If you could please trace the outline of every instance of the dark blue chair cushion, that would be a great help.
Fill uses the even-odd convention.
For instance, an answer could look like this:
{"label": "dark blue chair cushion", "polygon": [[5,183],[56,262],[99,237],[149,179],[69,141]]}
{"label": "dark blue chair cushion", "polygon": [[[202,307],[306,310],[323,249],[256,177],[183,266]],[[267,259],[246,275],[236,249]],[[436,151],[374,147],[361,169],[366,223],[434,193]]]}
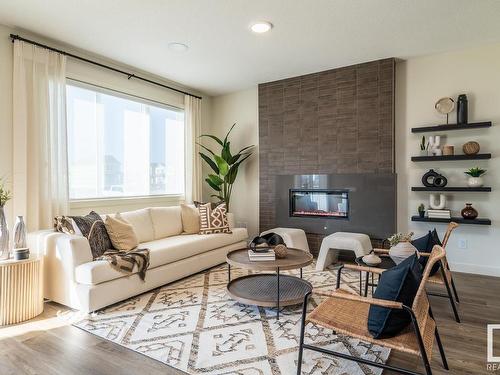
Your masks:
{"label": "dark blue chair cushion", "polygon": [[[437,233],[436,229],[432,230],[434,231],[429,231],[428,234],[412,241],[413,246],[415,246],[419,252],[426,252],[430,253],[435,244],[441,246],[442,244]],[[430,276],[432,276],[438,272],[441,264],[441,262],[436,262],[432,268],[430,272]],[[422,266],[422,269],[425,269],[428,259],[429,258],[424,256],[419,258],[419,261]]]}
{"label": "dark blue chair cushion", "polygon": [[[406,259],[398,265],[386,271],[381,274],[377,289],[373,295],[374,298],[400,302],[409,307],[411,307],[422,278],[422,269],[416,253]],[[396,335],[408,326],[411,322],[411,317],[407,311],[400,309],[394,309],[371,305],[368,317],[368,328],[373,337],[378,339],[383,338],[392,337]]]}

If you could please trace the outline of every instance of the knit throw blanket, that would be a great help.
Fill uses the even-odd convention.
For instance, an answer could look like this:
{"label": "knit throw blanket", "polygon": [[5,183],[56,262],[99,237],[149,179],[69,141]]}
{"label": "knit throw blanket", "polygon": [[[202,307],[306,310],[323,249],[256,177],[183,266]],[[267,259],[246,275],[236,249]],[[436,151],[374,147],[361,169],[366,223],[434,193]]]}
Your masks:
{"label": "knit throw blanket", "polygon": [[107,260],[113,268],[124,273],[132,273],[135,265],[137,265],[139,276],[143,282],[145,279],[146,271],[149,266],[149,260],[150,258],[148,249],[135,249],[128,251],[123,251],[113,249],[109,249],[105,251],[106,252],[95,260]]}

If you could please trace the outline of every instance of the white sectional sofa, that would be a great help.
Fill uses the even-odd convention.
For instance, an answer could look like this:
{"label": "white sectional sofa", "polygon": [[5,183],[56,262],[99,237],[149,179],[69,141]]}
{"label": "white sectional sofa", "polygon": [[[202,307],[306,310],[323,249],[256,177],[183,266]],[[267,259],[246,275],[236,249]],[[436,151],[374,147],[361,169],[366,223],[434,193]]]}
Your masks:
{"label": "white sectional sofa", "polygon": [[150,264],[145,281],[141,280],[136,272],[128,275],[113,269],[107,261],[93,261],[90,247],[86,238],[82,236],[70,235],[47,230],[29,234],[29,244],[32,250],[36,249],[44,257],[44,296],[48,299],[85,312],[94,311],[144,292],[225,262],[226,255],[229,251],[246,246],[247,234],[246,228],[234,228],[232,215],[228,214],[229,224],[233,234],[212,234],[208,235],[190,234],[182,234],[183,230],[180,205],[175,207],[155,207],[120,213],[132,225],[139,238],[140,244],[139,248],[148,248],[150,252]]}

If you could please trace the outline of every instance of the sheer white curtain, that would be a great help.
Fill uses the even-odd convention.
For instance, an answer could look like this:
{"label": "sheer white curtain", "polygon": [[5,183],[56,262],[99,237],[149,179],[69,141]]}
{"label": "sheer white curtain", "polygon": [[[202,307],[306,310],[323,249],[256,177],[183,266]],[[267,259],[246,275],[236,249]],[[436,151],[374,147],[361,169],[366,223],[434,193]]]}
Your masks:
{"label": "sheer white curtain", "polygon": [[66,56],[19,41],[14,42],[13,105],[13,203],[14,215],[25,215],[28,231],[52,227],[52,220],[54,216],[68,213],[69,207],[68,198],[66,136],[65,79]]}
{"label": "sheer white curtain", "polygon": [[201,100],[197,98],[187,95],[185,95],[185,112],[186,134],[186,202],[191,203],[195,200],[200,201],[202,197],[202,171],[201,160],[199,154],[199,147],[197,144],[201,131]]}

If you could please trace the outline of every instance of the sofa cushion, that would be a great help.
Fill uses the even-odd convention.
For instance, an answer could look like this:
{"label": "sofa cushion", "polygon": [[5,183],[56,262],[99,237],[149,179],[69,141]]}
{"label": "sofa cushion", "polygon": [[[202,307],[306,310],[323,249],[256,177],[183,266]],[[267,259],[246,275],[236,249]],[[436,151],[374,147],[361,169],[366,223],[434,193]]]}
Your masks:
{"label": "sofa cushion", "polygon": [[200,229],[200,217],[198,209],[196,206],[192,205],[181,204],[181,214],[183,230],[183,234],[197,234]]}
{"label": "sofa cushion", "polygon": [[122,218],[120,214],[118,214],[114,217],[107,215],[105,221],[105,226],[114,248],[118,250],[125,251],[129,251],[137,247],[138,243],[139,244],[137,236],[134,229],[132,225],[127,222]]}
{"label": "sofa cushion", "polygon": [[[188,235],[179,235],[143,243],[138,246],[141,248],[148,248],[150,251],[150,269],[222,247],[248,239],[246,228],[235,228],[232,234]],[[107,261],[94,261],[79,265],[75,270],[75,279],[78,283],[90,285],[97,284],[119,278],[129,276],[112,268]],[[136,266],[134,268],[133,273],[137,272]]]}
{"label": "sofa cushion", "polygon": [[181,210],[180,206],[173,206],[171,207],[153,207],[150,209],[151,217],[153,223],[154,235],[155,240],[163,238],[181,234],[182,233],[182,229]]}
{"label": "sofa cushion", "polygon": [[137,235],[139,242],[145,242],[154,240],[154,232],[153,223],[151,217],[150,209],[148,208],[131,211],[121,213],[121,217],[133,226],[134,230]]}

